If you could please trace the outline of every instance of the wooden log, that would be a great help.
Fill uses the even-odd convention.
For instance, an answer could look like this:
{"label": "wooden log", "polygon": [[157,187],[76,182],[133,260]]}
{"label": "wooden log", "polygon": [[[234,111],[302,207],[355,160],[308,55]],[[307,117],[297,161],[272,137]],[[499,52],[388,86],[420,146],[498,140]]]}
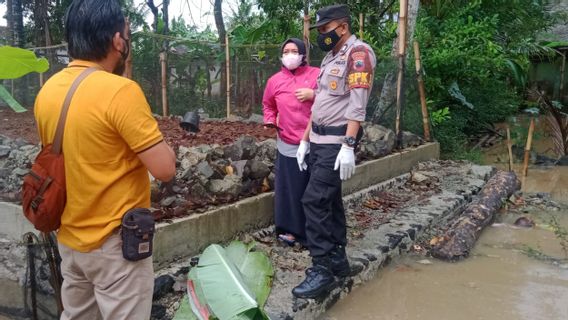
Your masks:
{"label": "wooden log", "polygon": [[456,261],[467,257],[471,251],[480,235],[482,230],[492,222],[495,214],[500,208],[505,200],[509,198],[514,192],[520,188],[520,184],[514,172],[503,171],[499,170],[487,183],[480,192],[477,199],[470,203],[458,219],[453,222],[443,236],[433,239],[430,252],[433,257],[444,260],[451,261]]}

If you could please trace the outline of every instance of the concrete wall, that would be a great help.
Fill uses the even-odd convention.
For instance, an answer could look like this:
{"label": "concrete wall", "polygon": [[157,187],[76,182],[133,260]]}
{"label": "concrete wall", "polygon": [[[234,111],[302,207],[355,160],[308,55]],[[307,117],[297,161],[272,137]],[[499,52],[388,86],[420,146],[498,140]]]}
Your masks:
{"label": "concrete wall", "polygon": [[[196,255],[208,245],[212,243],[228,241],[240,233],[270,225],[273,217],[273,193],[269,192],[253,197],[207,212],[176,220],[172,223],[162,223],[158,225],[154,241],[154,262],[157,268],[163,267],[172,261],[181,258]],[[430,143],[416,148],[393,154],[380,159],[369,161],[357,166],[355,175],[343,185],[343,194],[346,195],[400,175],[408,171],[415,165],[420,162],[439,158],[439,143]]]}
{"label": "concrete wall", "polygon": [[18,241],[22,239],[23,234],[31,231],[35,231],[34,227],[28,221],[23,214],[21,206],[11,203],[4,202],[0,202],[0,235],[4,235],[11,239],[18,240]]}
{"label": "concrete wall", "polygon": [[[170,223],[162,223],[158,224],[154,242],[154,262],[156,267],[160,268],[177,259],[196,255],[209,244],[228,241],[240,233],[267,226],[272,224],[274,200],[272,192],[251,197],[201,214],[196,213],[188,217],[177,219]],[[355,175],[343,185],[343,195],[350,194],[407,172],[415,165],[420,162],[439,158],[439,143],[429,143],[424,145],[387,156],[380,159],[369,161],[357,166]],[[23,233],[34,230],[32,226],[25,220],[20,206],[8,203],[0,203],[0,234],[5,234],[14,239],[20,239]]]}

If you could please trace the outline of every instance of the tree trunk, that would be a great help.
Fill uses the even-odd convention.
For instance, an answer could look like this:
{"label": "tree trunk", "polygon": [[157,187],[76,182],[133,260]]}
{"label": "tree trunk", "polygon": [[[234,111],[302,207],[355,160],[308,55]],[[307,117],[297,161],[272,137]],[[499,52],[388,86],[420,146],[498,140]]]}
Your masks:
{"label": "tree trunk", "polygon": [[206,62],[206,72],[207,90],[207,98],[210,99],[211,97],[212,86],[211,79],[211,66],[208,61],[207,59]]}
{"label": "tree trunk", "polygon": [[[375,106],[373,114],[371,118],[372,122],[378,124],[383,118],[387,112],[395,103],[397,90],[396,85],[397,78],[395,72],[389,72],[385,77],[378,104]],[[407,24],[407,43],[412,43],[420,4],[419,0],[408,0]],[[397,55],[398,49],[398,37],[394,40],[392,53],[391,54],[394,63],[394,59]],[[408,60],[408,51],[405,56]]]}
{"label": "tree trunk", "polygon": [[508,199],[514,192],[520,188],[520,184],[514,172],[498,171],[487,183],[480,192],[477,199],[470,203],[458,219],[452,223],[443,236],[435,239],[435,243],[430,251],[433,257],[438,258],[443,260],[456,261],[467,257],[471,251],[482,230],[492,222],[495,214],[500,208],[504,200]]}
{"label": "tree trunk", "polygon": [[152,13],[154,18],[153,20],[152,27],[155,33],[159,32],[158,31],[158,25],[159,13],[158,9],[155,5],[153,0],[147,0],[146,4],[147,4]]}
{"label": "tree trunk", "polygon": [[13,28],[12,7],[12,0],[7,0],[6,2],[6,6],[7,10],[6,11],[7,31],[7,41],[8,45],[14,46],[14,38],[13,34],[14,32]]}
{"label": "tree trunk", "polygon": [[12,0],[12,23],[14,39],[14,45],[18,47],[23,48],[25,44],[25,37],[23,19],[23,9],[21,0]]}
{"label": "tree trunk", "polygon": [[[226,32],[222,14],[222,0],[215,0],[214,5],[214,13],[215,23],[218,31],[219,37],[219,42],[223,48],[225,46],[225,40]],[[221,66],[221,72],[220,93],[221,97],[225,97],[227,90],[227,80],[226,63],[222,61]]]}
{"label": "tree trunk", "polygon": [[[169,34],[169,0],[164,0],[162,4],[162,15],[164,23],[164,28],[163,32],[164,36]],[[168,51],[169,45],[169,41],[165,40],[163,44],[163,49],[164,51]]]}

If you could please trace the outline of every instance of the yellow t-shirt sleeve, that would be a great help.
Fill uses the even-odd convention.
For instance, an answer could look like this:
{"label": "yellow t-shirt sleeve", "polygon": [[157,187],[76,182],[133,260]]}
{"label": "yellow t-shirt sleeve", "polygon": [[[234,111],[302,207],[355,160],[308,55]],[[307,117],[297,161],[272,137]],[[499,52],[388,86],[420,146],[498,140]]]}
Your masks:
{"label": "yellow t-shirt sleeve", "polygon": [[153,116],[149,105],[141,89],[136,83],[132,82],[121,88],[116,94],[112,101],[107,114],[109,121],[134,152],[139,153],[149,148],[163,140],[163,136],[159,130],[158,124],[156,120]]}

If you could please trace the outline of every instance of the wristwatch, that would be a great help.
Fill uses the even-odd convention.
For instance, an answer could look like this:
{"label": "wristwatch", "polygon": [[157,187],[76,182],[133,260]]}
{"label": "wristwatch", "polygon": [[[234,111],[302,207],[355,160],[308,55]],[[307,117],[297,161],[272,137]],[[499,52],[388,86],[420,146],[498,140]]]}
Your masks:
{"label": "wristwatch", "polygon": [[344,140],[343,141],[346,145],[353,148],[356,144],[356,139],[354,137],[350,136],[345,136]]}

